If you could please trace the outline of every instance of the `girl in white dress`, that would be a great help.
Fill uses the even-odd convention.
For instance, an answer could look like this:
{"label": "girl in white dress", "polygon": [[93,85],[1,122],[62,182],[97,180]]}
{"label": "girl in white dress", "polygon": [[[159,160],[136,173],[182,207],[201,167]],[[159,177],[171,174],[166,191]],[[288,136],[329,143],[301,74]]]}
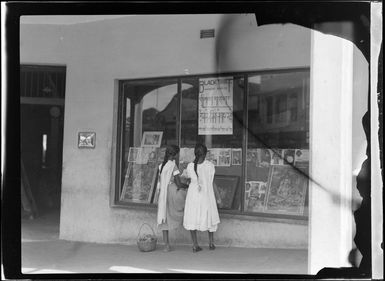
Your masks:
{"label": "girl in white dress", "polygon": [[163,233],[163,238],[165,245],[164,251],[169,252],[171,249],[169,242],[169,230],[175,229],[182,225],[183,213],[185,203],[186,193],[185,189],[189,186],[183,183],[182,183],[179,175],[180,173],[175,161],[175,159],[179,152],[179,147],[175,145],[167,146],[163,163],[159,166],[159,170],[157,192],[159,195],[158,204],[157,221],[158,227]]}
{"label": "girl in white dress", "polygon": [[202,250],[197,241],[197,230],[202,231],[208,231],[209,237],[209,250],[215,250],[214,239],[214,234],[220,221],[214,192],[216,192],[216,187],[213,181],[214,180],[215,168],[213,164],[205,159],[207,152],[207,148],[202,144],[197,144],[195,148],[195,159],[193,163],[189,163],[182,176],[185,176],[191,180],[187,193],[184,213],[183,224],[184,228],[190,231],[193,243],[193,252],[197,252]]}

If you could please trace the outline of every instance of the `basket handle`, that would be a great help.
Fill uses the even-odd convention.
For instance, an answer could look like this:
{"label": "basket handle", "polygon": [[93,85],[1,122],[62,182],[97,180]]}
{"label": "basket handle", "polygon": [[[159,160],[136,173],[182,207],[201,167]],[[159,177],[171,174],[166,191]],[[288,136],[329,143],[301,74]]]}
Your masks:
{"label": "basket handle", "polygon": [[146,225],[150,228],[154,236],[156,236],[154,231],[152,227],[147,223],[143,223],[140,228],[138,233],[137,240],[139,237],[143,226]]}

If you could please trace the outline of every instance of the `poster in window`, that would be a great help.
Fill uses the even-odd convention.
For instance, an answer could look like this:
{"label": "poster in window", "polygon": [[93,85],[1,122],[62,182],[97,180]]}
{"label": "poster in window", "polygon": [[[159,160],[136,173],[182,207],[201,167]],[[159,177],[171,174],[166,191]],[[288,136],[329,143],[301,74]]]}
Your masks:
{"label": "poster in window", "polygon": [[269,167],[272,161],[272,151],[268,149],[258,149],[257,152],[257,157],[258,161],[256,162],[256,166],[259,167]]}
{"label": "poster in window", "polygon": [[242,149],[240,148],[238,149],[233,149],[231,150],[232,154],[231,159],[232,157],[232,165],[241,165],[242,163]]}
{"label": "poster in window", "polygon": [[307,149],[296,149],[295,152],[295,160],[294,165],[297,166],[308,166],[309,162],[309,150]]}
{"label": "poster in window", "polygon": [[228,166],[228,168],[231,164],[231,149],[229,148],[223,148],[218,150],[219,154],[218,155],[218,166]]}
{"label": "poster in window", "polygon": [[308,178],[305,176],[308,174],[307,169],[297,170],[297,168],[287,165],[273,165],[270,172],[268,186],[266,212],[275,213],[297,215],[303,215],[306,192],[308,184]]}
{"label": "poster in window", "polygon": [[258,161],[258,149],[248,149],[246,155],[246,161],[248,162],[252,162],[257,163]]}
{"label": "poster in window", "polygon": [[282,149],[272,149],[270,150],[271,160],[271,165],[283,165],[284,163],[282,155]]}
{"label": "poster in window", "polygon": [[283,152],[284,160],[284,164],[287,165],[293,165],[295,160],[295,149],[284,149]]}
{"label": "poster in window", "polygon": [[266,194],[267,184],[266,182],[256,181],[247,181],[245,184],[245,200],[244,204],[245,208],[245,211],[252,212],[263,212],[265,208],[266,202]]}
{"label": "poster in window", "polygon": [[158,167],[156,162],[149,162],[146,164],[138,164],[129,162],[127,174],[130,176],[126,176],[123,187],[121,197],[120,196],[121,201],[133,202],[150,203],[151,199],[155,186],[156,172],[157,174]]}
{"label": "poster in window", "polygon": [[233,203],[236,190],[238,186],[239,177],[238,176],[216,175],[214,177],[214,181],[216,185],[221,199],[221,203],[217,205],[219,208],[224,209],[231,209]]}
{"label": "poster in window", "polygon": [[198,135],[233,135],[233,77],[211,77],[209,78],[203,78],[199,79],[199,95],[198,118]]}

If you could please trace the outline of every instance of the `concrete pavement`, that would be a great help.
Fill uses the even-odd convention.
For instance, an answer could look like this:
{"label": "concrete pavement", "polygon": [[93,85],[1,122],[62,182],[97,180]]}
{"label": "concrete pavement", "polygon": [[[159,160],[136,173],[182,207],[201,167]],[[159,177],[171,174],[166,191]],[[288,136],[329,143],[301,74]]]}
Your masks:
{"label": "concrete pavement", "polygon": [[241,274],[245,273],[262,274],[307,274],[307,250],[271,249],[240,248],[230,247],[218,247],[213,251],[208,250],[207,245],[201,245],[204,251],[193,253],[190,245],[174,245],[172,252],[162,252],[162,245],[158,245],[156,251],[144,253],[139,251],[136,245],[100,244],[58,240],[58,226],[43,219],[31,221],[23,219],[22,230],[22,272],[26,274],[61,273],[225,273],[229,274],[234,273]]}

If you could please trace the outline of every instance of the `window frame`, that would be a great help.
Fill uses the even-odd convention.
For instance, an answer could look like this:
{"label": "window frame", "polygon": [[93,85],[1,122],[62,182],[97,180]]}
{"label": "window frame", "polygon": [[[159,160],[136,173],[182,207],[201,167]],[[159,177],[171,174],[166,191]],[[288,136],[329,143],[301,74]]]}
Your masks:
{"label": "window frame", "polygon": [[[176,115],[176,141],[179,146],[181,142],[182,100],[182,85],[183,79],[194,79],[225,76],[243,77],[244,81],[243,104],[244,109],[248,109],[249,87],[248,83],[249,76],[269,74],[280,74],[296,72],[306,72],[310,74],[310,67],[299,67],[295,68],[273,69],[247,71],[209,73],[169,76],[139,78],[127,79],[117,79],[117,86],[115,94],[114,111],[115,129],[113,142],[114,144],[112,154],[114,164],[112,170],[111,176],[115,178],[111,182],[111,191],[112,199],[110,202],[111,207],[142,210],[147,210],[153,212],[157,210],[157,205],[150,203],[128,202],[120,201],[120,195],[122,184],[122,162],[124,149],[123,144],[125,143],[124,134],[126,102],[126,98],[128,98],[128,93],[124,93],[124,83],[135,82],[142,82],[158,80],[168,80],[175,79],[177,84],[177,101],[178,103]],[[218,209],[219,213],[224,215],[242,219],[255,219],[257,218],[290,221],[299,223],[308,221],[308,215],[301,216],[288,214],[279,214],[259,212],[250,212],[244,211],[245,179],[247,171],[246,159],[248,143],[248,110],[243,110],[243,121],[245,125],[242,131],[242,170],[240,182],[241,187],[241,195],[240,210]]]}

